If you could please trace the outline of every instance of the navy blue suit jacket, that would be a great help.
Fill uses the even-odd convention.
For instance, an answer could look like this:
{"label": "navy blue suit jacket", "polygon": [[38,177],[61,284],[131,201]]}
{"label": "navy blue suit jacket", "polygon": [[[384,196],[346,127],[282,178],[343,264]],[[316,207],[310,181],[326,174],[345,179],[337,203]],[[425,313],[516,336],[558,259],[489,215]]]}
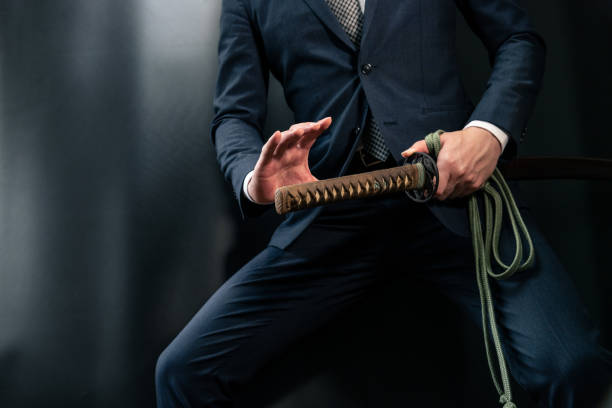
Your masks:
{"label": "navy blue suit jacket", "polygon": [[[400,153],[430,132],[441,128],[450,131],[460,129],[470,120],[487,120],[507,132],[511,139],[502,157],[509,158],[515,154],[540,86],[544,65],[544,43],[534,30],[523,7],[515,0],[366,0],[361,47],[355,47],[324,0],[223,0],[219,49],[219,67],[214,105],[215,115],[211,125],[211,136],[222,171],[232,185],[244,217],[258,214],[262,207],[249,202],[241,191],[245,175],[254,168],[264,141],[262,133],[266,112],[268,82],[270,73],[282,83],[288,105],[295,114],[295,122],[315,121],[327,116],[333,117],[333,125],[318,138],[309,155],[311,172],[319,179],[338,176],[345,172],[363,129],[367,111],[371,108],[393,157],[400,163]],[[480,102],[474,107],[465,93],[459,76],[455,40],[455,7],[459,8],[472,28],[487,48],[492,66],[492,73]],[[299,211],[288,216],[274,233],[270,244],[284,248],[304,230],[321,209]],[[449,228],[459,234],[468,234],[465,199],[431,203],[432,212]],[[362,69],[369,63],[374,69]]]}

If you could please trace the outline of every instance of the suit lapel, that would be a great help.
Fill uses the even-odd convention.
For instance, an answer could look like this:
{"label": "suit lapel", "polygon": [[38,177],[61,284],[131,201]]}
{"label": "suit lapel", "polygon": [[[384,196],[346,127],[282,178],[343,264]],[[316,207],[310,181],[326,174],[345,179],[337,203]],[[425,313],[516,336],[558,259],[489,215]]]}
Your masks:
{"label": "suit lapel", "polygon": [[[329,7],[325,0],[304,0],[325,26],[329,29],[341,40],[354,51],[357,51],[357,49]],[[372,1],[374,0],[366,0],[366,11],[368,7],[368,2]]]}

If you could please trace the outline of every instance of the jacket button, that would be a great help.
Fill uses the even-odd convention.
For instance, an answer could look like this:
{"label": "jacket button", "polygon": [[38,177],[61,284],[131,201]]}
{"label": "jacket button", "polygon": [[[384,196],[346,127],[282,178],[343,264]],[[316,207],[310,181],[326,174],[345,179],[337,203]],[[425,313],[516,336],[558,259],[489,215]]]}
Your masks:
{"label": "jacket button", "polygon": [[365,75],[368,75],[372,71],[374,67],[372,64],[368,63],[365,64],[361,66],[361,73]]}
{"label": "jacket button", "polygon": [[359,134],[361,130],[361,128],[359,127],[355,127],[353,131],[355,136],[359,135]]}

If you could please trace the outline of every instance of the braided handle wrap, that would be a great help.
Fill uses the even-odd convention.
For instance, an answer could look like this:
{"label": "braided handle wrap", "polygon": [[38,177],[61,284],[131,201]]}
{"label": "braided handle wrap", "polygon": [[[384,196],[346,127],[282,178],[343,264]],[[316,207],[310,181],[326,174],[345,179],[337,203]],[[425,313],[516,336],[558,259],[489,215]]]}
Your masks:
{"label": "braided handle wrap", "polygon": [[323,180],[280,187],[275,191],[275,204],[276,212],[281,215],[289,212],[341,201],[362,198],[403,191],[422,188],[424,184],[424,169],[422,164],[407,164],[401,166]]}

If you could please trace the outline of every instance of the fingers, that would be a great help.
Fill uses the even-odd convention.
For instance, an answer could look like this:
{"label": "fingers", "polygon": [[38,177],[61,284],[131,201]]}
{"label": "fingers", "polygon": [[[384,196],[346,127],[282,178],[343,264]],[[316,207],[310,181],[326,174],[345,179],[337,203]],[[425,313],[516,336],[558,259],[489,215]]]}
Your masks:
{"label": "fingers", "polygon": [[328,129],[332,121],[331,117],[327,117],[316,122],[304,122],[292,125],[287,131],[279,132],[280,136],[274,135],[274,140],[271,136],[270,141],[270,148],[269,152],[270,156],[276,156],[283,155],[287,150],[295,148],[302,149],[309,149],[312,145],[318,136]]}
{"label": "fingers", "polygon": [[327,117],[322,119],[317,122],[318,123],[322,126],[322,128],[326,129],[330,126],[332,122],[332,118],[331,117]]}
{"label": "fingers", "polygon": [[439,178],[439,182],[438,187],[434,196],[440,200],[445,200],[449,195],[452,191],[453,185],[449,182],[451,182],[450,178],[450,174],[445,165],[439,165],[438,168]]}
{"label": "fingers", "polygon": [[262,147],[262,151],[260,155],[260,161],[264,164],[268,162],[272,159],[275,150],[278,145],[281,141],[282,135],[280,131],[276,131],[267,141]]}
{"label": "fingers", "polygon": [[467,176],[461,179],[456,185],[453,191],[449,196],[449,198],[457,198],[469,195],[483,188],[487,180],[483,181],[477,178]]}
{"label": "fingers", "polygon": [[464,196],[469,194],[476,190],[476,188],[472,188],[472,187],[466,180],[462,180],[460,179],[455,185],[453,189],[453,191],[448,194],[448,198],[456,198]]}
{"label": "fingers", "polygon": [[302,149],[309,150],[319,136],[329,128],[332,122],[332,117],[327,117],[315,122],[310,122],[300,123],[292,126],[290,130],[296,131],[300,130],[304,132],[300,136],[296,143],[288,144],[288,147],[295,147]]}
{"label": "fingers", "polygon": [[440,176],[440,184],[435,196],[440,200],[445,200],[449,198],[456,198],[469,193],[467,181],[471,182],[471,176],[464,163],[460,160],[451,152],[441,150],[437,163]]}
{"label": "fingers", "polygon": [[[481,175],[469,170],[455,160],[448,160],[445,158],[438,161],[438,166],[441,182],[435,197],[441,200],[463,197],[473,193],[483,187],[486,181]],[[443,187],[442,183],[442,178],[447,179]]]}
{"label": "fingers", "polygon": [[305,128],[296,128],[288,130],[282,132],[280,141],[275,150],[274,153],[275,156],[281,155],[287,150],[291,148],[296,145],[305,132]]}
{"label": "fingers", "polygon": [[407,149],[401,153],[402,157],[406,158],[410,156],[416,152],[427,153],[429,153],[429,151],[426,144],[424,140],[420,140],[416,142],[408,149]]}
{"label": "fingers", "polygon": [[319,136],[327,130],[330,126],[332,122],[332,117],[327,117],[316,122],[310,128],[305,128],[305,132],[303,136],[299,142],[299,147],[304,149],[309,150]]}
{"label": "fingers", "polygon": [[315,122],[304,122],[291,125],[292,126],[288,129],[290,130],[294,130],[296,129],[303,128],[307,129],[312,127],[316,125],[324,127],[324,129],[327,129],[331,123],[332,120],[331,117],[327,117]]}

